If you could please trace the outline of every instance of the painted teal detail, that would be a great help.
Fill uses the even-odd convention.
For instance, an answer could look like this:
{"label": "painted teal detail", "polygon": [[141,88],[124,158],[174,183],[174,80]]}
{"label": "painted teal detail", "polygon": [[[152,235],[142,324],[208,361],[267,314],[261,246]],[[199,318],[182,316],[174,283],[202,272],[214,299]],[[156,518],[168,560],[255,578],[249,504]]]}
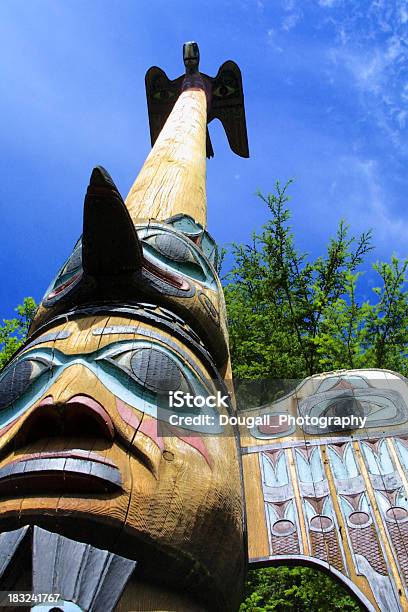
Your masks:
{"label": "painted teal detail", "polygon": [[394,472],[394,468],[390,454],[385,440],[381,440],[378,445],[378,453],[375,453],[371,447],[363,441],[361,444],[364,456],[370,473],[376,475],[386,475]]}
{"label": "painted teal detail", "polygon": [[328,450],[330,463],[336,479],[344,480],[357,477],[359,474],[358,468],[354,456],[352,446],[348,444],[344,452],[342,457],[333,449],[329,445]]}
{"label": "painted teal detail", "polygon": [[[197,246],[188,238],[177,232],[173,231],[165,226],[157,224],[153,224],[148,226],[137,226],[138,235],[142,242],[145,256],[159,267],[181,274],[198,281],[203,285],[214,290],[218,289],[217,288],[216,274],[212,266]],[[181,261],[177,261],[167,256],[155,247],[155,237],[168,235],[181,243],[188,254],[185,260]]]}
{"label": "painted teal detail", "polygon": [[47,302],[47,297],[49,294],[78,273],[82,271],[82,237],[77,241],[71,254],[60,269],[56,276],[48,287],[43,298],[43,302]]}
{"label": "painted teal detail", "polygon": [[[169,409],[164,397],[149,390],[139,383],[132,374],[131,369],[119,365],[114,358],[146,348],[159,350],[165,353],[176,363],[186,380],[189,389],[192,394],[207,397],[210,393],[204,381],[174,352],[160,344],[152,341],[140,340],[133,341],[125,340],[111,344],[91,353],[67,355],[56,349],[47,347],[38,348],[28,351],[8,366],[0,378],[0,383],[10,367],[14,366],[19,361],[29,360],[38,361],[47,366],[47,370],[38,376],[24,393],[14,402],[6,408],[0,411],[0,427],[3,427],[20,416],[45,394],[50,387],[56,382],[63,371],[75,364],[79,364],[89,369],[111,393],[126,403],[155,418],[160,418],[167,421],[171,414],[177,413],[176,409]],[[181,411],[186,416],[208,415],[214,419],[214,425],[211,429],[211,433],[220,433],[224,430],[218,423],[218,412],[213,408],[206,407],[198,409],[191,408]],[[208,431],[208,426],[192,425],[187,429],[203,433]]]}
{"label": "painted teal detail", "polygon": [[165,221],[166,224],[171,226],[188,237],[199,237],[200,247],[204,254],[216,269],[218,265],[218,250],[215,242],[207,230],[204,229],[202,225],[196,222],[193,218],[188,215],[183,214],[179,214]]}
{"label": "painted teal detail", "polygon": [[266,486],[273,487],[280,487],[289,484],[289,480],[286,463],[285,453],[282,452],[275,465],[265,452],[261,454],[262,460],[263,481]]}
{"label": "painted teal detail", "polygon": [[296,449],[295,455],[300,482],[310,483],[323,481],[325,478],[318,448],[313,448],[310,452],[307,459],[302,452]]}

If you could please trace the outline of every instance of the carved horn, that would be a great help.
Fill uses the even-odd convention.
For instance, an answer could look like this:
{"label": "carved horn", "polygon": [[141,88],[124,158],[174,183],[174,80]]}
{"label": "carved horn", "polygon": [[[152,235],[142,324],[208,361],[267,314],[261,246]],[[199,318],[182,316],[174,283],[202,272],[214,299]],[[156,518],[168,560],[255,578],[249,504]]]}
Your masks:
{"label": "carved horn", "polygon": [[134,272],[140,269],[142,264],[142,248],[131,217],[119,192],[108,172],[102,166],[97,166],[92,171],[84,205],[84,213],[82,247],[82,260],[85,273],[95,276],[103,276]]}

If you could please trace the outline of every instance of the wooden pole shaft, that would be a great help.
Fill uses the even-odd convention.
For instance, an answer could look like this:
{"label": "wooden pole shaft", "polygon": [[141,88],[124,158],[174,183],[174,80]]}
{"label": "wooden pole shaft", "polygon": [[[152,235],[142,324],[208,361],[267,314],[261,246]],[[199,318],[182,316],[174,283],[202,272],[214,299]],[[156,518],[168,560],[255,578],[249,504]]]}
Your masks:
{"label": "wooden pole shaft", "polygon": [[205,227],[206,223],[206,146],[207,100],[204,88],[193,86],[182,92],[175,105],[164,127],[143,166],[126,199],[126,204],[134,222],[144,219],[164,220],[180,213],[188,214]]}

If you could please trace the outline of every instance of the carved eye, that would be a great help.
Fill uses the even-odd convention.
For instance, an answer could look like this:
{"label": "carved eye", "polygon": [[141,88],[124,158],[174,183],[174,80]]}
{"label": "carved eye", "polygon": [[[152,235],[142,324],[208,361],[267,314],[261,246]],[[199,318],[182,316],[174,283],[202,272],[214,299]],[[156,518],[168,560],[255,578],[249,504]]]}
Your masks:
{"label": "carved eye", "polygon": [[237,90],[236,87],[232,86],[233,84],[229,84],[225,82],[216,87],[213,91],[213,96],[217,97],[218,98],[224,98],[230,96],[231,96],[236,93]]}
{"label": "carved eye", "polygon": [[71,277],[66,280],[60,284],[58,283],[56,287],[47,295],[47,300],[51,300],[59,296],[61,297],[67,293],[71,286],[75,284],[81,278],[82,274],[78,273]]}
{"label": "carved eye", "polygon": [[165,353],[157,349],[151,348],[143,348],[136,351],[127,351],[117,356],[112,358],[115,362],[123,368],[131,372],[136,381],[144,387],[158,394],[165,394],[171,391],[176,391],[182,389],[188,390],[188,384],[178,364],[170,357]]}
{"label": "carved eye", "polygon": [[25,359],[16,362],[8,367],[0,378],[0,409],[4,409],[18,399],[29,387],[33,382],[47,370],[51,367],[36,359]]}
{"label": "carved eye", "polygon": [[71,255],[56,279],[50,291],[46,296],[44,300],[45,302],[57,300],[66,295],[78,282],[82,276],[82,242],[78,242]]}
{"label": "carved eye", "polygon": [[150,236],[145,239],[145,242],[154,247],[158,252],[172,260],[179,262],[185,262],[194,261],[190,250],[187,245],[175,236],[168,234],[155,234],[157,235]]}
{"label": "carved eye", "polygon": [[154,243],[157,250],[166,256],[176,261],[184,262],[189,261],[194,261],[190,250],[186,244],[174,236],[163,234],[159,234],[154,237]]}
{"label": "carved eye", "polygon": [[153,94],[153,98],[161,102],[166,101],[175,97],[175,93],[167,89],[168,90],[164,89],[158,91],[157,91]]}
{"label": "carved eye", "polygon": [[149,250],[153,250],[152,254],[158,256],[166,263],[174,266],[176,262],[177,270],[204,282],[206,277],[201,265],[197,262],[191,250],[187,244],[176,236],[170,234],[161,233],[152,235],[143,238],[143,243],[147,246]]}
{"label": "carved eye", "polygon": [[70,274],[76,272],[82,265],[82,245],[78,244],[75,248],[68,260],[61,273],[63,275]]}

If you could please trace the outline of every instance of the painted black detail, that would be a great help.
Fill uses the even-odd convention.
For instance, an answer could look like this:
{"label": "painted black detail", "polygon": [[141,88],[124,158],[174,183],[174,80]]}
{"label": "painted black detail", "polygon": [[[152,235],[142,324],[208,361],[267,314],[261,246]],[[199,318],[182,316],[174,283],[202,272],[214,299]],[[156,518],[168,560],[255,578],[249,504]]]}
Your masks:
{"label": "painted black detail", "polygon": [[131,359],[131,369],[137,380],[145,387],[157,393],[165,393],[179,389],[182,381],[182,373],[174,360],[164,353],[156,349],[148,348],[144,348],[135,352]]}
{"label": "painted black detail", "polygon": [[[121,478],[120,471],[115,467],[94,461],[62,457],[60,458],[51,458],[23,460],[6,465],[0,469],[0,495],[21,495],[21,493],[39,492],[42,494],[48,492],[53,493],[60,491],[80,492],[84,491],[88,493],[112,491],[117,491],[121,484]],[[38,478],[40,473],[42,478],[40,485]]]}
{"label": "painted black detail", "polygon": [[157,234],[152,240],[153,243],[158,252],[175,261],[182,262],[190,261],[190,252],[186,244],[181,241],[177,237],[170,234]]}
{"label": "painted black detail", "polygon": [[[200,72],[208,90],[212,90],[211,103],[208,110],[207,124],[216,118],[220,120],[225,130],[229,144],[233,152],[242,157],[249,157],[242,79],[241,71],[236,63],[232,61],[224,62],[214,78]],[[153,146],[182,90],[185,79],[184,75],[174,80],[170,80],[162,69],[154,66],[147,71],[145,78],[151,140]],[[189,42],[186,70],[188,74],[197,72],[199,53]],[[207,158],[214,155],[208,131],[207,130]]]}
{"label": "painted black detail", "polygon": [[93,276],[106,276],[128,272],[134,272],[140,270],[142,265],[142,249],[130,215],[120,194],[106,170],[99,166],[93,169],[84,204],[84,221],[82,243],[82,259],[84,272]]}
{"label": "painted black detail", "polygon": [[69,294],[69,299],[74,299],[74,296],[78,295],[78,291],[80,287],[80,283],[83,276],[82,269],[80,269],[75,273],[66,280],[61,283],[61,276],[59,273],[53,286],[44,298],[43,303],[43,307],[49,308],[53,306],[64,298]]}
{"label": "painted black detail", "polygon": [[28,525],[20,529],[2,533],[0,536],[0,578],[3,576],[18,548],[25,537],[29,529]]}
{"label": "painted black detail", "polygon": [[[93,316],[101,314],[110,314],[118,316],[124,315],[143,322],[153,323],[159,328],[179,339],[195,352],[204,363],[211,374],[211,378],[216,379],[220,377],[212,355],[206,350],[205,345],[201,339],[181,318],[174,315],[175,321],[171,322],[166,318],[160,317],[160,311],[156,310],[151,312],[145,309],[140,308],[138,303],[125,305],[109,304],[97,305],[89,307],[81,307],[73,309],[63,314],[58,315],[48,321],[36,331],[40,334],[46,330],[62,321],[66,321],[81,316]],[[219,346],[221,358],[219,361],[222,365],[225,361],[224,356],[224,348]],[[24,344],[19,350],[19,352],[25,349]],[[166,309],[162,309],[167,313],[171,312]],[[94,335],[100,335],[100,331],[98,333]],[[216,364],[218,360],[215,356]]]}
{"label": "painted black detail", "polygon": [[188,298],[193,297],[195,293],[195,286],[192,284],[187,284],[183,275],[183,279],[187,285],[186,289],[180,289],[160,278],[146,269],[143,269],[143,282],[149,285],[149,288],[160,293],[168,296]]}
{"label": "painted black detail", "polygon": [[39,344],[66,339],[70,337],[72,332],[67,330],[51,333],[43,335],[35,340],[26,345],[25,349],[31,348]]}
{"label": "painted black detail", "polygon": [[15,574],[22,571],[18,563],[12,568],[13,562],[23,545],[28,546],[31,564],[30,571],[32,578],[32,590],[33,594],[46,593],[60,593],[60,600],[73,602],[83,610],[89,612],[109,612],[113,611],[137,564],[137,562],[115,554],[43,529],[36,526],[26,526],[17,530],[0,534],[0,565],[1,571],[0,590],[5,590],[12,584],[17,582],[17,578],[4,580],[3,574],[9,569]]}
{"label": "painted black detail", "polygon": [[219,315],[218,311],[213,304],[206,294],[200,291],[198,295],[200,301],[203,305],[207,312],[212,318],[216,323],[218,326],[220,322]]}
{"label": "painted black detail", "polygon": [[[166,345],[171,349],[175,351],[178,355],[182,357],[185,362],[188,363],[193,370],[197,371],[197,365],[183,349],[169,338],[162,335],[159,331],[149,330],[145,330],[140,327],[132,326],[112,326],[109,332],[110,334],[127,333],[137,334],[143,337],[150,339],[158,340],[162,343]],[[101,328],[93,330],[93,335],[103,335],[103,334],[107,328]],[[211,368],[215,368],[214,364],[208,369],[216,378],[217,376],[216,371]],[[205,379],[207,375],[201,372],[201,377]]]}
{"label": "painted black detail", "polygon": [[74,272],[78,270],[82,267],[82,240],[80,239],[76,245],[72,253],[61,272],[63,275]]}
{"label": "painted black detail", "polygon": [[193,41],[190,41],[183,44],[183,59],[187,74],[197,72],[198,70],[200,58],[199,48],[197,43]]}
{"label": "painted black detail", "polygon": [[16,363],[10,367],[0,381],[0,409],[4,408],[11,404],[14,401],[27,389],[31,382],[31,377],[33,370],[32,364],[29,360],[25,360]]}

